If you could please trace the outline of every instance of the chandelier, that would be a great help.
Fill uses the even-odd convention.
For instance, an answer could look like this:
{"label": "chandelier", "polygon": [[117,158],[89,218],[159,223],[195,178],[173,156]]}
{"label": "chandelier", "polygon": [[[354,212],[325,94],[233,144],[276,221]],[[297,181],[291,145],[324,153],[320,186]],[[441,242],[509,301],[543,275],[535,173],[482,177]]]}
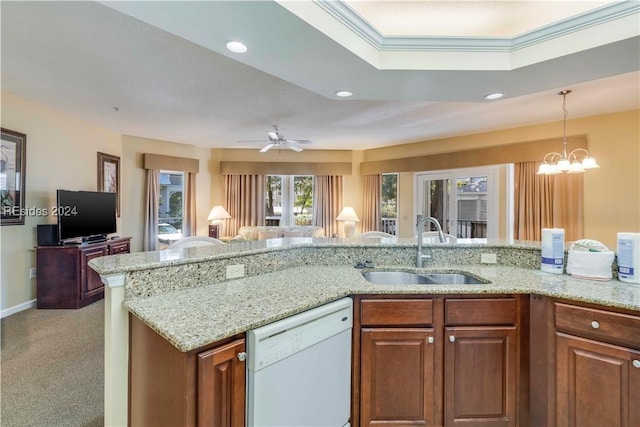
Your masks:
{"label": "chandelier", "polygon": [[[562,141],[563,149],[562,153],[553,152],[547,153],[539,167],[537,175],[552,175],[562,173],[582,173],[588,169],[599,168],[599,166],[594,158],[590,156],[587,150],[582,148],[575,149],[568,154],[567,153],[566,121],[567,117],[566,100],[566,96],[571,93],[571,90],[563,90],[557,93],[563,96],[563,104],[562,106],[564,114],[563,123],[563,139]],[[580,162],[576,153],[585,155]]]}

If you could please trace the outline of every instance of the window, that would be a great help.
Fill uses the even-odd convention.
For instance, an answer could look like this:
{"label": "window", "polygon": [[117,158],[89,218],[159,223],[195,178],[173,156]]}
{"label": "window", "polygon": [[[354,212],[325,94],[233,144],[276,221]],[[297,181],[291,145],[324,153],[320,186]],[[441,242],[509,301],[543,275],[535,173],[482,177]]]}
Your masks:
{"label": "window", "polygon": [[437,171],[416,175],[417,203],[417,215],[432,216],[440,222],[445,233],[452,234],[459,238],[484,239],[488,238],[495,239],[498,235],[498,202],[497,181],[498,171],[496,167],[483,167],[485,168],[464,169],[445,171]]}
{"label": "window", "polygon": [[266,184],[266,225],[298,226],[311,225],[313,212],[313,176],[299,175],[267,175]]}
{"label": "window", "polygon": [[184,184],[185,172],[180,172],[160,170],[159,179],[158,210],[158,239],[160,244],[160,248],[166,247],[174,241],[181,239],[183,234],[184,214]]}
{"label": "window", "polygon": [[382,174],[381,193],[381,231],[391,234],[396,235],[398,212],[397,194],[398,182],[398,173],[389,173],[387,174]]}

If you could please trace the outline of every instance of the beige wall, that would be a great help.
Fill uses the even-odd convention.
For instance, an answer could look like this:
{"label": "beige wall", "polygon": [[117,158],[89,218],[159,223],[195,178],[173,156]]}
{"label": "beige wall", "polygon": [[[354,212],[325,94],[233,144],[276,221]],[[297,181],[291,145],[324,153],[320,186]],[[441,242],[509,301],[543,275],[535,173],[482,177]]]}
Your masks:
{"label": "beige wall", "polygon": [[[26,195],[25,203],[26,207],[50,208],[55,202],[57,189],[82,190],[97,190],[97,152],[121,156],[121,135],[98,127],[45,106],[25,99],[6,92],[2,92],[2,127],[26,134]],[[0,306],[2,310],[26,303],[36,298],[36,279],[29,279],[29,269],[35,266],[36,224],[56,223],[55,216],[45,217],[26,217],[24,225],[0,226],[0,251],[1,255],[0,280]],[[118,221],[119,231],[123,221]]]}
{"label": "beige wall", "polygon": [[215,150],[183,144],[155,140],[132,136],[122,136],[122,158],[123,182],[128,189],[123,193],[122,208],[122,215],[128,219],[122,222],[122,235],[133,237],[131,244],[132,251],[141,251],[143,247],[144,215],[144,206],[146,183],[146,174],[143,168],[142,159],[144,153],[150,153],[189,158],[198,159],[199,163],[199,172],[196,177],[196,235],[208,236],[208,223],[206,219],[213,205],[210,195],[212,194],[212,177],[211,170],[216,162],[212,158]]}

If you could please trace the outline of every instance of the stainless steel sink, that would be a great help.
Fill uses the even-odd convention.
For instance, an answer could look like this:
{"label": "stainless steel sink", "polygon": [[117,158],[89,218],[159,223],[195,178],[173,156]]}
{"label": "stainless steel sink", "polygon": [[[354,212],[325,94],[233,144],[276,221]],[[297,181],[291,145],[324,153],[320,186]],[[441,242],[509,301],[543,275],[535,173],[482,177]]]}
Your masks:
{"label": "stainless steel sink", "polygon": [[395,271],[372,271],[363,273],[364,278],[369,282],[381,284],[434,284],[435,282],[423,275],[409,272]]}
{"label": "stainless steel sink", "polygon": [[486,282],[484,282],[475,278],[475,277],[466,274],[458,273],[435,273],[431,274],[427,274],[424,276],[434,281],[434,283],[441,284],[482,284]]}
{"label": "stainless steel sink", "polygon": [[373,283],[382,284],[429,284],[433,285],[452,284],[484,284],[485,282],[467,274],[459,273],[416,273],[400,271],[369,271],[362,274],[366,280]]}

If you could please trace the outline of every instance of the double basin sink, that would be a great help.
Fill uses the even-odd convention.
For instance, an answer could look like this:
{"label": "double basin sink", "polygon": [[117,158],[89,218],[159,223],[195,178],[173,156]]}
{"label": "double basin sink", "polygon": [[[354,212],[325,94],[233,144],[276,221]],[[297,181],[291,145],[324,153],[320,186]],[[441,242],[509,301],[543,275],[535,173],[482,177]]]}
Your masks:
{"label": "double basin sink", "polygon": [[362,274],[367,281],[378,284],[388,284],[392,285],[413,284],[436,285],[454,285],[477,284],[485,284],[489,281],[479,279],[468,274],[462,273],[418,273],[402,271],[369,271]]}

